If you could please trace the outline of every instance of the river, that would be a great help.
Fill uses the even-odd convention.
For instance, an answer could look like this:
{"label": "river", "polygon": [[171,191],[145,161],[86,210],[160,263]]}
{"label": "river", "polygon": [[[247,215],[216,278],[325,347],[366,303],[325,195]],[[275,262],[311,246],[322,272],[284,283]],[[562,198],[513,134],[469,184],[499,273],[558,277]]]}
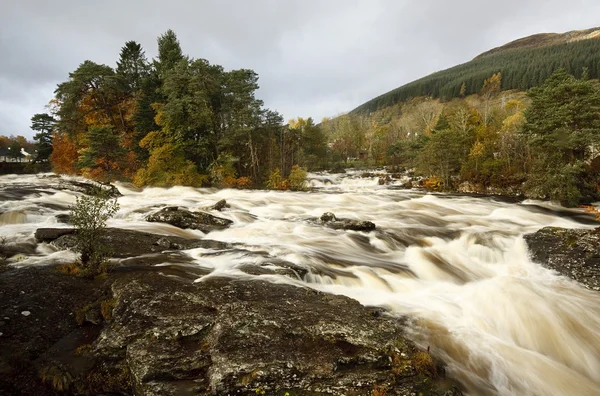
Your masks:
{"label": "river", "polygon": [[[194,249],[183,252],[193,264],[211,271],[197,282],[212,276],[231,276],[251,280],[257,278],[240,270],[245,265],[258,265],[274,258],[289,261],[310,271],[301,281],[277,275],[260,275],[261,279],[296,285],[348,296],[366,305],[385,307],[390,314],[411,317],[410,335],[419,344],[447,363],[450,374],[464,383],[471,395],[600,395],[600,295],[532,262],[522,236],[545,226],[572,227],[592,227],[580,222],[579,211],[534,201],[511,203],[496,198],[432,194],[379,185],[376,178],[359,178],[357,174],[349,173],[344,175],[308,174],[312,192],[197,189],[185,187],[137,189],[127,184],[116,184],[124,197],[119,198],[120,210],[108,226],[172,235],[211,239],[231,243],[236,247],[223,251]],[[57,179],[48,175],[0,176],[0,237],[6,242],[34,242],[33,234],[38,227],[68,227],[56,221],[56,214],[66,214],[78,193],[57,189]],[[233,227],[208,234],[145,221],[144,216],[161,207],[176,205],[192,209],[205,207],[225,198],[232,207],[217,215],[233,220]],[[325,212],[333,212],[338,217],[373,221],[378,229],[368,233],[330,229],[309,221]],[[69,262],[76,258],[72,252],[58,251],[46,244],[39,244],[34,254],[12,258],[13,265],[22,266]]]}

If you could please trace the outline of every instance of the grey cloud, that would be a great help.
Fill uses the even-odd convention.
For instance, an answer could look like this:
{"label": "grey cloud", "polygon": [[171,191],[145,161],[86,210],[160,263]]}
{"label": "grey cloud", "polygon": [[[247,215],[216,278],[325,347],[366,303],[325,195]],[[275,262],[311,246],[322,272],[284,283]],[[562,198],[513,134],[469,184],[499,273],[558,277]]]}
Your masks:
{"label": "grey cloud", "polygon": [[52,96],[55,85],[65,79],[85,58],[114,66],[120,47],[128,40],[136,40],[143,45],[149,58],[156,55],[156,37],[170,27],[177,33],[185,53],[196,58],[204,58],[228,68],[252,68],[261,76],[259,94],[267,106],[282,112],[286,119],[299,115],[319,119],[346,111],[375,96],[429,73],[467,61],[487,49],[526,35],[544,31],[564,31],[595,26],[600,12],[600,3],[594,0],[565,1],[545,0],[489,2],[470,0],[455,1],[335,0],[264,0],[160,1],[128,0],[95,2],[83,0],[27,1],[1,2],[0,11],[0,134],[20,134],[32,136],[28,128],[30,115],[42,111]]}

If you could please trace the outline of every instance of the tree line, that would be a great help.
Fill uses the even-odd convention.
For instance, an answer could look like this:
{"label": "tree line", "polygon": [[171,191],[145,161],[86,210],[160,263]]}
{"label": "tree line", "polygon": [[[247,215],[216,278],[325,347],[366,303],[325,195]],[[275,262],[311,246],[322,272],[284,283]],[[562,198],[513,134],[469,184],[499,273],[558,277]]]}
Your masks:
{"label": "tree line", "polygon": [[311,119],[295,121],[294,125],[284,125],[281,114],[265,107],[255,95],[258,88],[258,75],[250,69],[227,70],[204,59],[194,59],[184,54],[175,33],[170,30],[158,37],[158,56],[149,62],[141,45],[133,41],[125,43],[114,68],[87,60],[71,73],[68,80],[58,85],[51,103],[51,114],[36,114],[32,119],[32,128],[38,132],[36,138],[40,144],[47,142],[50,148],[49,157],[56,172],[81,175],[103,181],[119,179],[130,180],[139,185],[169,186],[176,185],[232,187],[266,186],[271,175],[277,171],[284,179],[302,162],[317,163],[321,160],[320,147],[324,147],[324,140]]}
{"label": "tree line", "polygon": [[600,175],[600,93],[598,81],[590,79],[585,72],[580,79],[560,68],[541,84],[527,91],[502,91],[503,74],[497,72],[485,79],[481,90],[477,94],[445,101],[430,97],[415,98],[383,108],[367,115],[351,113],[323,121],[321,126],[329,138],[333,156],[340,158],[357,158],[363,153],[371,166],[394,165],[424,177],[426,187],[439,190],[493,191],[523,193],[532,198],[551,199],[568,206],[591,202],[599,199]]}

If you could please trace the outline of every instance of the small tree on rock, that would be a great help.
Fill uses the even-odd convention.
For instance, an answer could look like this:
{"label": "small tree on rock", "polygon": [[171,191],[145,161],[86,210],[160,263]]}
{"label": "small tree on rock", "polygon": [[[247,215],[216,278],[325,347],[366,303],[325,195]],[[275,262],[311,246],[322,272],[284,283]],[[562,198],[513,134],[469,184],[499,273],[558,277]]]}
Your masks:
{"label": "small tree on rock", "polygon": [[80,269],[83,274],[93,276],[106,271],[106,266],[110,253],[108,247],[103,244],[102,237],[105,232],[107,220],[114,216],[120,208],[116,198],[110,198],[108,193],[99,188],[92,195],[77,197],[75,203],[71,208],[71,222],[77,228],[76,237],[76,245],[75,250],[80,253]]}

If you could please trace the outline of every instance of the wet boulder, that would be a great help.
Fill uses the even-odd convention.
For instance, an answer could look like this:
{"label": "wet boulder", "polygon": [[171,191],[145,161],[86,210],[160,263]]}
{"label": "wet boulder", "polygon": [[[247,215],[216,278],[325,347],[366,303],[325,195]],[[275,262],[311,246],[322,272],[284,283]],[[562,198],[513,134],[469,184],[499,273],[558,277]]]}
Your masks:
{"label": "wet boulder", "polygon": [[57,188],[59,189],[71,191],[78,192],[88,195],[93,195],[97,194],[99,190],[105,193],[108,197],[115,198],[121,197],[122,195],[116,186],[109,183],[103,183],[91,181],[85,182],[71,180],[61,179]]}
{"label": "wet boulder", "polygon": [[[109,247],[112,251],[112,257],[119,258],[135,257],[141,255],[159,252],[166,250],[184,250],[198,248],[223,249],[229,246],[225,243],[203,239],[191,239],[175,236],[167,236],[132,230],[113,228],[107,228],[101,237],[100,242]],[[55,247],[62,250],[72,249],[76,246],[77,242],[75,234],[76,229],[65,229],[41,228],[36,231],[36,238],[40,241],[49,242]]]}
{"label": "wet boulder", "polygon": [[600,291],[600,230],[580,229],[567,229],[555,227],[545,227],[534,233],[525,235],[524,238],[528,245],[532,260],[547,268],[554,270],[582,284],[589,289]]}
{"label": "wet boulder", "polygon": [[231,207],[224,198],[213,205],[206,208],[204,209],[206,210],[210,210],[221,211],[226,208],[230,208]]}
{"label": "wet boulder", "polygon": [[51,242],[55,240],[64,235],[69,235],[74,234],[76,230],[73,228],[38,228],[35,232],[35,239],[39,242]]}
{"label": "wet boulder", "polygon": [[369,221],[356,220],[348,219],[337,218],[332,212],[327,212],[322,215],[320,219],[320,223],[325,226],[334,229],[339,229],[357,231],[372,231],[376,228],[375,224]]}
{"label": "wet boulder", "polygon": [[188,210],[177,207],[167,207],[146,217],[146,220],[150,222],[157,222],[166,223],[184,229],[195,229],[207,233],[211,231],[223,229],[228,227],[233,223],[231,220],[215,216],[202,211],[192,212]]}

